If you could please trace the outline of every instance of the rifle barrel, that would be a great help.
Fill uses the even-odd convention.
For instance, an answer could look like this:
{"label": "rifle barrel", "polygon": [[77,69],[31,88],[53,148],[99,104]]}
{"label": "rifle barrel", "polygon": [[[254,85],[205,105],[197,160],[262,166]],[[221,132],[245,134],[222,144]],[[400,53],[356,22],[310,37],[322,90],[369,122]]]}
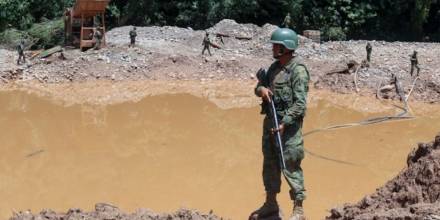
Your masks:
{"label": "rifle barrel", "polygon": [[273,125],[276,130],[276,140],[278,147],[280,151],[280,163],[281,167],[283,170],[286,169],[285,161],[283,151],[284,153],[283,146],[280,131],[278,130],[279,128],[279,124],[278,120],[275,106],[273,100],[271,100],[271,111],[272,115]]}

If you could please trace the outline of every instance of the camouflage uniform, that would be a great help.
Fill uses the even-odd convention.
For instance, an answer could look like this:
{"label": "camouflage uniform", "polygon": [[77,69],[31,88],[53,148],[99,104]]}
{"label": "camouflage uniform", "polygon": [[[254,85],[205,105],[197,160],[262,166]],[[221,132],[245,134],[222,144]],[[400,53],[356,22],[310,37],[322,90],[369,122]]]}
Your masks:
{"label": "camouflage uniform", "polygon": [[24,43],[22,40],[17,46],[17,51],[19,56],[17,61],[17,65],[19,65],[21,60],[22,58],[23,60],[23,62],[26,63],[24,52],[25,46],[24,47]]}
{"label": "camouflage uniform", "polygon": [[99,29],[95,29],[97,30],[95,31],[93,36],[95,40],[94,50],[95,49],[99,49],[101,48],[102,34],[100,30]]}
{"label": "camouflage uniform", "polygon": [[414,51],[412,55],[411,56],[410,61],[411,59],[411,68],[410,75],[413,76],[414,69],[416,68],[417,70],[417,76],[419,76],[420,68],[418,64],[417,51]]}
{"label": "camouflage uniform", "polygon": [[287,28],[291,28],[292,24],[292,22],[291,17],[289,12],[284,19],[283,24],[283,26]]}
{"label": "camouflage uniform", "polygon": [[129,47],[133,47],[135,44],[137,34],[136,32],[136,28],[132,28],[134,29],[129,32],[130,39],[130,43]]}
{"label": "camouflage uniform", "polygon": [[202,51],[202,55],[204,55],[205,50],[208,50],[209,55],[212,56],[211,52],[210,51],[210,45],[211,43],[209,38],[209,34],[206,34],[203,40],[202,44],[204,47]]}
{"label": "camouflage uniform", "polygon": [[367,61],[370,62],[371,57],[372,47],[370,43],[367,43],[366,47],[367,55]]}
{"label": "camouflage uniform", "polygon": [[[302,201],[306,197],[304,185],[303,172],[301,166],[301,162],[304,157],[304,150],[302,132],[303,119],[306,109],[306,102],[308,90],[309,74],[307,68],[295,58],[290,61],[285,67],[281,67],[278,61],[274,62],[268,70],[266,80],[258,83],[255,89],[255,93],[259,95],[259,90],[263,87],[270,88],[274,95],[273,100],[281,123],[284,123],[285,129],[282,138],[284,146],[284,154],[286,166],[285,177],[291,189],[290,194],[291,199],[295,201]],[[279,193],[281,184],[281,172],[278,151],[271,133],[272,123],[267,113],[269,114],[268,103],[263,103],[262,108],[262,114],[266,114],[263,125],[262,149],[264,158],[263,165],[263,180],[266,192]]]}

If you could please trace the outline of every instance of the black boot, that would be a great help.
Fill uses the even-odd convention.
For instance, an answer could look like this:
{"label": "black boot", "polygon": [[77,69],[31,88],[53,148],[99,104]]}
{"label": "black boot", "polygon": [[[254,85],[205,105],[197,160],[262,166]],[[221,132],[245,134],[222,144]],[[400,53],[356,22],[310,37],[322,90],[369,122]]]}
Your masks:
{"label": "black boot", "polygon": [[276,199],[276,193],[267,192],[266,195],[266,200],[264,204],[258,209],[256,211],[252,212],[250,216],[249,215],[249,220],[256,220],[264,218],[271,216],[278,215],[279,211],[279,207],[277,202]]}

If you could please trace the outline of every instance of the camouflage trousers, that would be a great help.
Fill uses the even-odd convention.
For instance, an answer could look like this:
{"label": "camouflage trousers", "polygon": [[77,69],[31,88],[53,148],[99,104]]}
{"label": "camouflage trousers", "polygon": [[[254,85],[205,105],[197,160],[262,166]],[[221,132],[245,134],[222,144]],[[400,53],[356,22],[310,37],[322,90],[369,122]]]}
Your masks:
{"label": "camouflage trousers", "polygon": [[17,65],[21,63],[20,62],[22,59],[25,64],[26,62],[26,61],[25,57],[24,52],[20,52],[18,53],[19,55],[17,62]]}
{"label": "camouflage trousers", "polygon": [[[283,149],[286,167],[285,173],[285,177],[290,188],[289,192],[291,199],[296,201],[305,199],[306,198],[303,173],[301,166],[301,162],[304,157],[304,152],[302,132],[302,119],[300,119],[292,125],[287,126],[282,137],[283,145]],[[264,158],[263,163],[263,180],[266,192],[279,193],[281,184],[281,172],[280,165],[279,150],[276,145],[274,138],[270,131],[272,124],[270,118],[265,117],[263,125],[262,149]]]}
{"label": "camouflage trousers", "polygon": [[212,55],[210,51],[210,46],[209,45],[205,45],[202,51],[202,55],[204,55],[205,50],[208,50],[209,55],[211,56]]}
{"label": "camouflage trousers", "polygon": [[101,39],[96,39],[94,47],[95,50],[100,49],[101,49]]}
{"label": "camouflage trousers", "polygon": [[412,77],[415,69],[417,70],[417,76],[419,76],[420,68],[418,64],[411,64],[410,76],[411,75]]}

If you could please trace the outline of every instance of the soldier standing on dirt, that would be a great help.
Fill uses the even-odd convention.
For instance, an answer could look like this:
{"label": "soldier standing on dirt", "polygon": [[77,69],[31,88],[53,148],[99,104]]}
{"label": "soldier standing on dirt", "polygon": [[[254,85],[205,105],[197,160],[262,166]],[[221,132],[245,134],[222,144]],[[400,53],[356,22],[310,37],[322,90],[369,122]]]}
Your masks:
{"label": "soldier standing on dirt", "polygon": [[414,68],[418,69],[417,70],[417,76],[419,76],[420,69],[418,64],[417,51],[414,50],[412,55],[411,56],[410,60],[411,62],[411,68],[410,75],[413,76]]}
{"label": "soldier standing on dirt", "polygon": [[137,34],[136,31],[136,27],[132,27],[134,28],[129,32],[130,39],[130,43],[129,47],[134,47],[135,45],[136,38]]}
{"label": "soldier standing on dirt", "polygon": [[[279,207],[275,196],[280,192],[281,180],[281,173],[283,173],[290,187],[290,197],[293,201],[293,213],[290,220],[301,220],[305,219],[303,208],[303,201],[306,197],[304,183],[303,172],[301,166],[301,162],[304,157],[304,152],[302,130],[303,120],[306,110],[306,103],[308,91],[308,85],[310,78],[309,73],[305,65],[301,63],[295,52],[298,46],[298,36],[293,30],[286,28],[281,28],[274,31],[271,36],[273,56],[276,60],[269,68],[263,79],[260,79],[255,89],[255,94],[263,99],[262,114],[266,114],[263,123],[263,128],[262,149],[264,158],[263,161],[263,180],[266,193],[266,200],[262,207],[250,214],[249,219],[255,220],[277,215],[279,211]],[[286,165],[286,169],[282,170],[280,164],[279,150],[277,148],[274,139],[274,131],[271,119],[269,106],[272,101],[274,102],[277,114],[280,121],[279,129],[284,147],[283,151]]]}
{"label": "soldier standing on dirt", "polygon": [[283,23],[282,24],[283,27],[287,28],[291,28],[292,24],[292,22],[291,17],[289,12],[284,19]]}
{"label": "soldier standing on dirt", "polygon": [[371,56],[372,48],[371,44],[368,42],[366,46],[367,58],[368,63],[370,63]]}
{"label": "soldier standing on dirt", "polygon": [[101,48],[102,34],[100,30],[100,26],[98,26],[95,31],[93,35],[93,37],[95,41],[94,49],[97,50]]}
{"label": "soldier standing on dirt", "polygon": [[210,51],[210,47],[211,43],[209,38],[209,34],[207,31],[203,40],[202,44],[204,47],[202,51],[202,55],[204,55],[205,50],[208,50],[209,55],[212,56],[211,52]]}
{"label": "soldier standing on dirt", "polygon": [[19,44],[17,46],[17,51],[19,56],[17,61],[17,65],[19,65],[21,60],[22,59],[23,59],[23,63],[26,63],[24,52],[25,48],[24,44],[24,40],[21,40]]}

